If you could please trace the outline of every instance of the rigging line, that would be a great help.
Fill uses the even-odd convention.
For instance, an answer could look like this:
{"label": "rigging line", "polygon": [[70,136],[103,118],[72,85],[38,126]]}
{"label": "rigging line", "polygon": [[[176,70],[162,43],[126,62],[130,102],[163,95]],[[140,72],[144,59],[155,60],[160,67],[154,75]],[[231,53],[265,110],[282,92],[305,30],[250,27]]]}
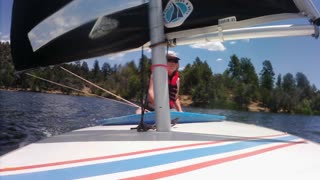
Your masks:
{"label": "rigging line", "polygon": [[82,93],[86,93],[82,91],[68,86],[58,83],[45,79],[28,73],[25,73],[25,74],[34,78],[42,80],[56,85],[69,89]]}
{"label": "rigging line", "polygon": [[141,70],[140,68],[141,72],[141,90],[142,88],[141,93],[141,107],[142,111],[141,116],[142,114],[141,121],[143,122],[144,113],[146,105],[146,102],[144,102],[145,89],[144,82],[145,84],[144,69],[144,48],[142,45],[141,54],[141,62],[140,66]]}
{"label": "rigging line", "polygon": [[137,105],[117,95],[109,91],[108,91],[105,89],[87,80],[68,70],[60,66],[61,69],[75,76],[84,81],[97,88],[104,91],[105,92],[113,96],[114,96],[119,99],[122,100],[127,103],[135,107],[136,107],[140,108],[141,107]]}
{"label": "rigging line", "polygon": [[169,49],[169,41],[167,41],[166,46],[167,44],[167,49],[165,50],[167,50],[166,54],[168,57]]}
{"label": "rigging line", "polygon": [[140,121],[137,127],[137,131],[140,132],[147,131],[147,128],[145,126],[144,119],[144,115],[146,104],[146,102],[144,102],[144,95],[145,91],[144,82],[145,84],[144,77],[144,49],[142,45],[141,54],[140,66],[141,80],[141,95],[140,93],[141,97],[140,96],[141,100],[141,116]]}
{"label": "rigging line", "polygon": [[[25,73],[25,74],[34,78],[38,79],[54,84],[65,88],[70,89],[74,91],[75,91],[88,95],[102,98],[113,101],[120,103],[124,103],[119,101],[118,101],[108,98],[94,94],[82,91],[68,86],[52,81],[36,76],[28,73]],[[125,104],[127,104],[126,102]]]}

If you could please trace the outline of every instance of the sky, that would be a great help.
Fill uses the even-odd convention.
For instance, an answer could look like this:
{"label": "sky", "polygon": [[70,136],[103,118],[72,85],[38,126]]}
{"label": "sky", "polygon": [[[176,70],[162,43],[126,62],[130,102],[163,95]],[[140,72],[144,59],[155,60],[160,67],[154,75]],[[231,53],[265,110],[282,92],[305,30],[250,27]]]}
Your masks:
{"label": "sky", "polygon": [[[320,52],[320,39],[316,39],[310,36],[303,37],[290,37],[272,38],[248,39],[232,41],[218,42],[206,44],[187,45],[170,48],[170,51],[174,52],[181,58],[180,65],[181,70],[188,64],[192,64],[197,56],[203,61],[207,61],[213,72],[214,73],[223,73],[228,67],[231,55],[235,54],[240,58],[249,58],[253,64],[258,75],[261,71],[263,61],[270,60],[277,78],[278,74],[284,75],[289,72],[294,75],[298,72],[304,73],[307,77],[311,85],[315,85],[320,90]],[[13,0],[0,0],[0,41],[10,41],[11,10]],[[87,60],[89,67],[92,67],[94,60],[98,60],[101,67],[105,61],[112,65],[117,64],[123,64],[134,59],[136,63],[141,56],[141,51],[114,54],[113,55],[98,57]],[[88,20],[81,17],[69,17],[63,20],[60,15],[65,15],[64,12],[57,12],[57,18],[47,22],[54,23],[58,27],[58,25],[72,29],[73,26]],[[98,7],[92,12],[87,12],[89,17],[93,18],[99,16],[102,12],[103,4],[108,4],[103,0],[97,0]],[[273,23],[274,24],[308,24],[307,19],[297,19]],[[56,28],[56,29],[50,28],[53,35],[51,38],[60,34],[62,29]],[[68,7],[74,12],[82,10],[77,9],[78,5]],[[121,10],[122,7],[120,2],[129,2],[126,0],[112,1],[120,3],[117,10]],[[146,50],[144,55],[151,57],[150,50]],[[136,2],[141,2],[141,0],[130,1],[134,7]],[[85,0],[77,0],[76,3],[83,3],[88,2]],[[42,43],[49,40],[38,39],[38,42]],[[31,31],[29,38],[35,37]],[[41,45],[35,45],[36,48]]]}

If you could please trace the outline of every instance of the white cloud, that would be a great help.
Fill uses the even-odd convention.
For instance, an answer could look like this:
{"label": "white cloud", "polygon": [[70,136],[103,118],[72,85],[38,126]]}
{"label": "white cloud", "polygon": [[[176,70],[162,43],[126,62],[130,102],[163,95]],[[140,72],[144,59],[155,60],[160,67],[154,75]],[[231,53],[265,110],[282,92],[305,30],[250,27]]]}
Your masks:
{"label": "white cloud", "polygon": [[219,58],[215,61],[223,61],[223,59],[221,58]]}
{"label": "white cloud", "polygon": [[9,40],[1,40],[0,39],[1,43],[6,43],[7,42],[11,43],[11,41]]}
{"label": "white cloud", "polygon": [[149,47],[144,47],[144,51],[148,53],[151,53],[151,48]]}
{"label": "white cloud", "polygon": [[172,54],[178,57],[178,53],[174,51],[170,50],[169,49],[168,53]]}
{"label": "white cloud", "polygon": [[191,45],[192,48],[205,49],[209,50],[210,51],[225,51],[226,49],[224,45],[220,42],[206,42],[208,43],[197,44]]}
{"label": "white cloud", "polygon": [[121,60],[122,58],[126,53],[121,52],[123,53],[118,53],[112,54],[105,56],[110,60]]}
{"label": "white cloud", "polygon": [[179,67],[179,69],[177,70],[182,71],[185,69],[185,65],[184,67]]}

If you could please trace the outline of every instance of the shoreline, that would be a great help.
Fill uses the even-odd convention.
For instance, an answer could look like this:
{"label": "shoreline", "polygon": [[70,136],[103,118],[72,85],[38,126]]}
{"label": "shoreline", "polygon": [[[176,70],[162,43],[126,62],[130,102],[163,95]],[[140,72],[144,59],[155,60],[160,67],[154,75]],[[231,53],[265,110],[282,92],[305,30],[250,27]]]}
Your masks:
{"label": "shoreline", "polygon": [[[251,103],[247,108],[249,112],[270,112],[270,109],[260,106],[260,102],[251,102]],[[180,102],[182,106],[188,107],[192,105],[193,101],[192,102],[192,97],[189,95],[180,95]]]}
{"label": "shoreline", "polygon": [[77,92],[65,93],[61,91],[57,90],[49,90],[51,91],[46,90],[38,91],[34,91],[30,89],[15,88],[3,89],[5,88],[0,88],[0,91],[18,92],[26,92],[43,93],[52,94],[69,95],[78,96],[95,97],[95,96],[91,95],[93,96],[91,96],[84,93]]}
{"label": "shoreline", "polygon": [[[78,92],[64,93],[64,92],[56,90],[52,90],[48,91],[49,90],[35,91],[30,90],[32,89],[13,88],[3,89],[5,88],[0,88],[0,90],[4,91],[19,92],[29,92],[40,93],[55,94],[66,95],[79,96],[92,97],[96,97],[99,95],[89,95],[85,93],[90,93],[88,89],[85,90],[87,91],[82,93]],[[270,110],[259,105],[261,103],[257,102],[253,102],[247,107],[249,112],[270,112]],[[192,107],[192,102],[193,104],[192,97],[189,95],[180,95],[180,102],[183,107]],[[108,99],[112,100],[116,100],[114,99],[112,99],[108,98]],[[119,102],[121,102],[120,100]]]}
{"label": "shoreline", "polygon": [[270,112],[270,109],[265,107],[263,107],[259,105],[261,103],[257,102],[251,102],[251,104],[247,107],[248,109],[248,111],[253,112]]}

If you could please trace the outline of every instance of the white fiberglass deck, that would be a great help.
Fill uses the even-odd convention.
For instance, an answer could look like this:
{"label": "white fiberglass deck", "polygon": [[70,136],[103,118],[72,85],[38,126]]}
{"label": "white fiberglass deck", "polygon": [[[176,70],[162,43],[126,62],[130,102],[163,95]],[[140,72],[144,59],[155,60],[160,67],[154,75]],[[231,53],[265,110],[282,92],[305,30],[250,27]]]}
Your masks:
{"label": "white fiberglass deck", "polygon": [[256,126],[226,121],[221,122],[178,124],[169,133],[150,131],[141,133],[134,130],[129,130],[132,126],[125,125],[119,126],[100,126],[82,129],[58,136],[49,138],[27,146],[0,157],[0,180],[15,179],[96,179],[158,179],[162,178],[177,179],[278,179],[317,179],[320,171],[320,145],[285,133]]}

